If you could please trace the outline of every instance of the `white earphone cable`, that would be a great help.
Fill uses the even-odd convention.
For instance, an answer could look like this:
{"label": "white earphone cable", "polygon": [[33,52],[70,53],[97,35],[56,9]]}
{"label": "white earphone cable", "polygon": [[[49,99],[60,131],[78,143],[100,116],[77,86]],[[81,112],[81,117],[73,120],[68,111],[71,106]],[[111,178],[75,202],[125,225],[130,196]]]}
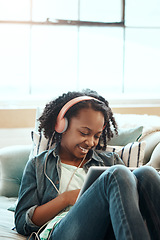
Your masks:
{"label": "white earphone cable", "polygon": [[46,159],[45,160],[44,169],[44,173],[46,177],[51,183],[56,190],[59,195],[60,193],[58,189],[54,183],[49,177],[46,172],[47,160],[48,160],[49,150],[51,149],[52,141],[53,138],[55,134],[55,131],[54,131],[50,141],[49,146],[47,153]]}
{"label": "white earphone cable", "polygon": [[[47,153],[47,154],[44,165],[44,174],[46,177],[51,183],[56,190],[59,195],[60,195],[60,192],[54,183],[49,177],[46,172],[47,162],[49,154],[49,150],[51,149],[52,141],[55,134],[55,131],[54,131],[51,139],[49,143],[49,147]],[[66,190],[67,191],[69,186],[71,182],[73,177],[78,169],[80,168],[84,161],[86,157],[86,154],[76,169],[73,173],[68,183]],[[49,220],[48,222],[43,225],[38,231],[39,232],[32,232],[32,233],[29,238],[28,240],[30,240],[33,235],[34,233],[35,235],[35,240],[38,239],[36,240],[40,240],[39,236],[38,235],[42,228],[50,222]],[[54,228],[53,228],[49,235],[49,238],[47,239],[49,239]]]}

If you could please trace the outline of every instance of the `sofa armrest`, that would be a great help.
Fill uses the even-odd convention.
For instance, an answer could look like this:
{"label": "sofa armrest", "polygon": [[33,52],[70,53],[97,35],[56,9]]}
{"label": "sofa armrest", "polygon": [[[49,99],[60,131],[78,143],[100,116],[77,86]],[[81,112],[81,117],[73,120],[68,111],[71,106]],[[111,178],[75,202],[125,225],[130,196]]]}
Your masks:
{"label": "sofa armrest", "polygon": [[13,146],[7,147],[0,149],[0,195],[10,197],[17,197],[18,195],[19,188],[24,168],[29,158],[29,155],[31,150],[31,146],[29,145],[17,145]]}
{"label": "sofa armrest", "polygon": [[157,145],[152,153],[150,160],[146,165],[152,166],[153,167],[157,169],[158,170],[160,170],[160,143],[158,144]]}
{"label": "sofa armrest", "polygon": [[143,163],[144,165],[148,163],[150,160],[152,156],[153,152],[157,145],[158,144],[160,143],[160,131],[154,131],[156,132],[152,132],[144,137],[139,141],[144,141],[146,142],[146,146],[144,155],[144,159]]}

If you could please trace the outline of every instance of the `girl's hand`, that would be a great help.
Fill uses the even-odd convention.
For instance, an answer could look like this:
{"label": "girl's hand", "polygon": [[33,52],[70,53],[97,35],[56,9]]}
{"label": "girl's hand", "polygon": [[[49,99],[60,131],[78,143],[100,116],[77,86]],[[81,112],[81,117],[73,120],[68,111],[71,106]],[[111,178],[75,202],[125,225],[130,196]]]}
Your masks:
{"label": "girl's hand", "polygon": [[75,203],[79,194],[80,190],[81,189],[75,189],[77,190],[68,191],[63,193],[64,197],[64,199],[65,197],[68,204],[68,206],[73,206]]}
{"label": "girl's hand", "polygon": [[68,191],[63,193],[59,195],[54,199],[44,204],[39,206],[36,208],[32,217],[32,221],[38,226],[42,226],[42,225],[50,220],[55,216],[61,211],[67,207],[69,206],[73,206],[75,203],[77,198],[80,191],[80,189],[78,189],[76,190]]}

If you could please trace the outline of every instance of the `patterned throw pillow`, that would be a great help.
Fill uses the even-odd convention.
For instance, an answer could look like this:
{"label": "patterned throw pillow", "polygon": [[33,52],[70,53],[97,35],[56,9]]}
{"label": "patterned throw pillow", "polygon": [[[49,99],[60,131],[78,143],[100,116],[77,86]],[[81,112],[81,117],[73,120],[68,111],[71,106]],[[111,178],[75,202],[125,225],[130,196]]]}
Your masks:
{"label": "patterned throw pillow", "polygon": [[127,145],[123,146],[107,146],[106,151],[111,152],[116,152],[120,157],[123,161],[127,167],[139,167],[143,165],[144,154],[146,143],[147,142],[143,141],[141,142],[136,142],[128,143]]}
{"label": "patterned throw pillow", "polygon": [[[48,149],[49,147],[49,140],[45,138],[43,134],[35,131],[31,131],[31,136],[33,144],[32,149],[30,155],[30,157],[28,158],[30,158],[34,157],[38,155],[42,152]],[[53,146],[50,147],[53,148]]]}

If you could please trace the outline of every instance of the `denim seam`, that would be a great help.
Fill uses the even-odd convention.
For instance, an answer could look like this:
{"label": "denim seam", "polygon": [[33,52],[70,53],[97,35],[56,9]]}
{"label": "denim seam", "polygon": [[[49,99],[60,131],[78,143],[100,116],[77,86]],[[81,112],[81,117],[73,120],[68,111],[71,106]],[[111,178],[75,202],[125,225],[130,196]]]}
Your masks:
{"label": "denim seam", "polygon": [[[119,201],[120,199],[121,205],[122,208],[120,209],[122,210],[124,219],[122,219],[126,221],[126,226],[128,230],[127,237],[128,235],[127,239],[129,240],[128,236],[129,237],[131,238],[129,239],[133,239],[130,229],[128,222],[127,224],[127,219],[125,213],[124,208],[122,203],[121,194],[119,194],[120,196]],[[112,174],[113,176],[113,177],[117,184],[118,192],[119,193],[120,193],[120,189],[119,184],[116,177],[114,173],[114,170]],[[118,205],[117,197],[116,199],[115,197],[116,201],[117,205]],[[120,211],[118,211],[119,216],[120,215]]]}

